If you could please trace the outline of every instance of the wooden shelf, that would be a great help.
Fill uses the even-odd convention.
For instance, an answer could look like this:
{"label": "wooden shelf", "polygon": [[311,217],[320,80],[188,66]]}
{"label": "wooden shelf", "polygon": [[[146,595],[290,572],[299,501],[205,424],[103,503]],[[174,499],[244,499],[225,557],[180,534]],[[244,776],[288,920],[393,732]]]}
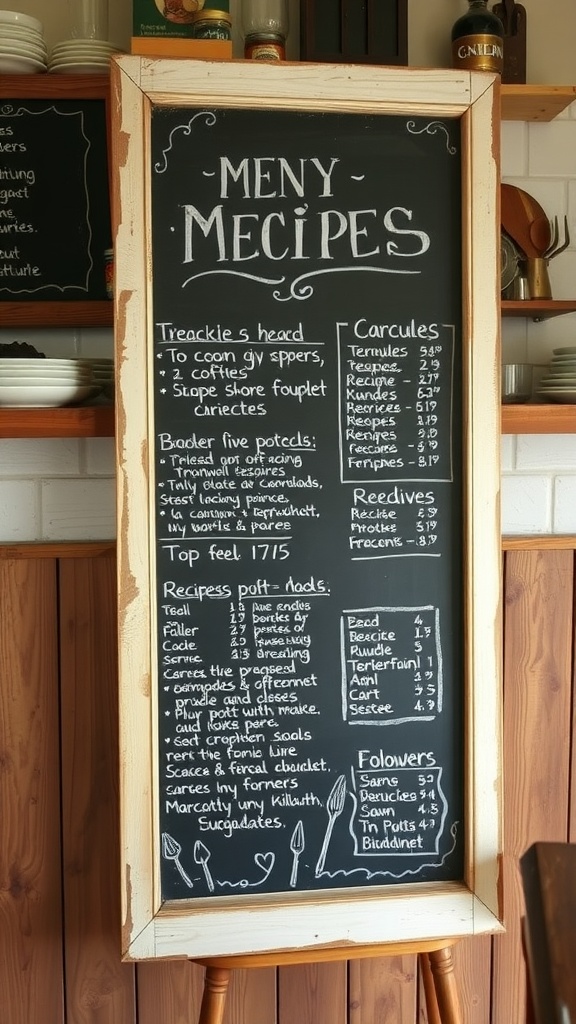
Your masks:
{"label": "wooden shelf", "polygon": [[501,312],[503,317],[519,317],[530,318],[535,321],[541,321],[569,313],[576,312],[576,300],[549,300],[538,299],[534,300],[501,300]]}
{"label": "wooden shelf", "polygon": [[0,438],[98,437],[113,436],[115,431],[113,404],[112,405],[88,406],[53,408],[0,408]]}
{"label": "wooden shelf", "polygon": [[503,120],[536,121],[546,122],[552,120],[576,99],[576,86],[508,85],[503,84],[501,88],[501,115]]}
{"label": "wooden shelf", "polygon": [[[40,409],[0,409],[0,438],[95,437],[113,437],[115,432],[114,407],[110,405]],[[576,405],[519,404],[502,406],[502,434],[533,433],[576,433]]]}
{"label": "wooden shelf", "polygon": [[113,302],[109,300],[77,301],[61,301],[0,302],[0,328],[38,327],[42,328],[59,327],[65,328],[78,327],[113,327]]}
{"label": "wooden shelf", "polygon": [[546,404],[528,404],[506,405],[502,407],[502,434],[537,434],[576,433],[576,405]]}

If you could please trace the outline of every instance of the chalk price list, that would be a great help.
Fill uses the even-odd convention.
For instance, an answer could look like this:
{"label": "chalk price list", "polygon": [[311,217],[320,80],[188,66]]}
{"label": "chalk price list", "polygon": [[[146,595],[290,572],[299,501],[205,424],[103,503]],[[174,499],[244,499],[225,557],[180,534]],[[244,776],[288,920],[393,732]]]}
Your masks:
{"label": "chalk price list", "polygon": [[[308,884],[330,884],[329,867],[344,876],[399,876],[385,862],[400,853],[423,859],[437,856],[447,811],[436,754],[422,746],[389,754],[374,743],[374,729],[364,732],[362,744],[340,763],[324,735],[325,723],[337,718],[342,729],[434,722],[443,709],[443,676],[439,610],[433,606],[333,608],[331,575],[319,571],[315,558],[331,526],[333,501],[341,502],[340,551],[348,561],[433,552],[439,557],[438,488],[450,471],[451,334],[386,348],[341,340],[308,339],[302,322],[281,329],[265,324],[232,330],[219,325],[192,330],[165,322],[156,325],[156,502],[159,579],[158,616],[161,672],[162,812],[165,860],[185,864],[186,886],[223,894],[242,888],[297,888],[307,870]],[[239,833],[252,834],[254,857],[238,878],[219,844]],[[340,707],[337,678],[326,679],[320,642],[329,603],[337,662],[340,633]],[[331,835],[341,814],[352,850],[352,868],[338,865]],[[175,837],[181,817],[194,821],[193,857]],[[270,856],[266,835],[276,832],[277,855]],[[325,448],[330,430],[335,456],[329,464]],[[417,784],[424,768],[430,782]]]}

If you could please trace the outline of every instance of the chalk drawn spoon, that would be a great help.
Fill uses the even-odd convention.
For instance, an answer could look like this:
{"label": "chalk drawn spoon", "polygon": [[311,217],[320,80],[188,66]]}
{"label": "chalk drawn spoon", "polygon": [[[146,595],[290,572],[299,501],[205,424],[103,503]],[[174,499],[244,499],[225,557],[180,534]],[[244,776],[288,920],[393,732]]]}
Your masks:
{"label": "chalk drawn spoon", "polygon": [[197,864],[201,864],[209,891],[214,893],[214,883],[207,863],[210,856],[210,852],[202,842],[198,840],[194,846],[194,859]]}
{"label": "chalk drawn spoon", "polygon": [[302,821],[299,820],[292,834],[290,842],[290,849],[293,855],[292,867],[290,881],[290,887],[294,888],[297,883],[298,866],[300,856],[303,851],[305,846],[303,826]]}
{"label": "chalk drawn spoon", "polygon": [[181,851],[181,845],[167,833],[162,833],[162,853],[165,858],[173,861],[183,880],[191,888],[193,888],[193,883],[181,864],[179,859]]}
{"label": "chalk drawn spoon", "polygon": [[344,807],[346,792],[346,779],[344,775],[340,775],[336,781],[327,799],[326,807],[328,814],[328,822],[319,857],[316,865],[315,872],[316,878],[320,875],[324,869],[326,856],[336,818],[341,814]]}

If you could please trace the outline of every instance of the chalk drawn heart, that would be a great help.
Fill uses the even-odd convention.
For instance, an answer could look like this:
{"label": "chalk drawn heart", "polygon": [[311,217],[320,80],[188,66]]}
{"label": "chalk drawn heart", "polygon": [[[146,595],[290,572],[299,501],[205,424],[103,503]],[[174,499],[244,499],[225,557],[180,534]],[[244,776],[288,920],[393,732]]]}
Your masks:
{"label": "chalk drawn heart", "polygon": [[257,866],[269,875],[275,863],[275,856],[273,852],[267,852],[265,853],[258,853],[254,855],[254,860]]}

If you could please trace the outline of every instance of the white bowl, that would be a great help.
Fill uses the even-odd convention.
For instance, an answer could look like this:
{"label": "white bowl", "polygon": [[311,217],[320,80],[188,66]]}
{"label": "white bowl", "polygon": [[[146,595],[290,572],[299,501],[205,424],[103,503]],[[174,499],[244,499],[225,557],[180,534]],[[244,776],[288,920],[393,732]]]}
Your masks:
{"label": "white bowl", "polygon": [[35,374],[33,377],[23,376],[5,376],[0,373],[0,387],[5,388],[39,386],[56,389],[74,387],[91,387],[94,383],[91,378],[81,379],[77,379],[64,376],[56,376],[48,375],[44,377]]}
{"label": "white bowl", "polygon": [[88,368],[90,364],[84,359],[71,358],[59,357],[61,358],[39,357],[22,358],[16,357],[0,357],[0,367],[20,365],[25,366],[37,366],[41,367],[48,366],[59,366]]}
{"label": "white bowl", "polygon": [[43,26],[42,22],[32,16],[18,12],[6,10],[0,10],[0,24],[6,23],[24,26],[35,30],[41,34],[43,33]]}
{"label": "white bowl", "polygon": [[553,349],[554,356],[555,355],[561,356],[572,355],[576,356],[576,346],[566,346]]}
{"label": "white bowl", "polygon": [[0,73],[7,74],[30,74],[44,72],[46,71],[46,63],[27,57],[14,55],[0,54]]}
{"label": "white bowl", "polygon": [[7,55],[29,57],[40,61],[46,63],[47,57],[47,50],[39,46],[35,46],[31,44],[19,42],[7,43],[0,40],[0,54]]}
{"label": "white bowl", "polygon": [[3,41],[10,40],[18,40],[36,43],[41,43],[45,46],[45,41],[42,34],[32,29],[22,26],[4,24],[0,26],[0,37]]}
{"label": "white bowl", "polygon": [[96,386],[80,386],[76,384],[68,384],[55,386],[29,384],[13,387],[0,385],[0,406],[24,407],[30,408],[63,406],[75,402],[81,402],[100,393],[100,388]]}

